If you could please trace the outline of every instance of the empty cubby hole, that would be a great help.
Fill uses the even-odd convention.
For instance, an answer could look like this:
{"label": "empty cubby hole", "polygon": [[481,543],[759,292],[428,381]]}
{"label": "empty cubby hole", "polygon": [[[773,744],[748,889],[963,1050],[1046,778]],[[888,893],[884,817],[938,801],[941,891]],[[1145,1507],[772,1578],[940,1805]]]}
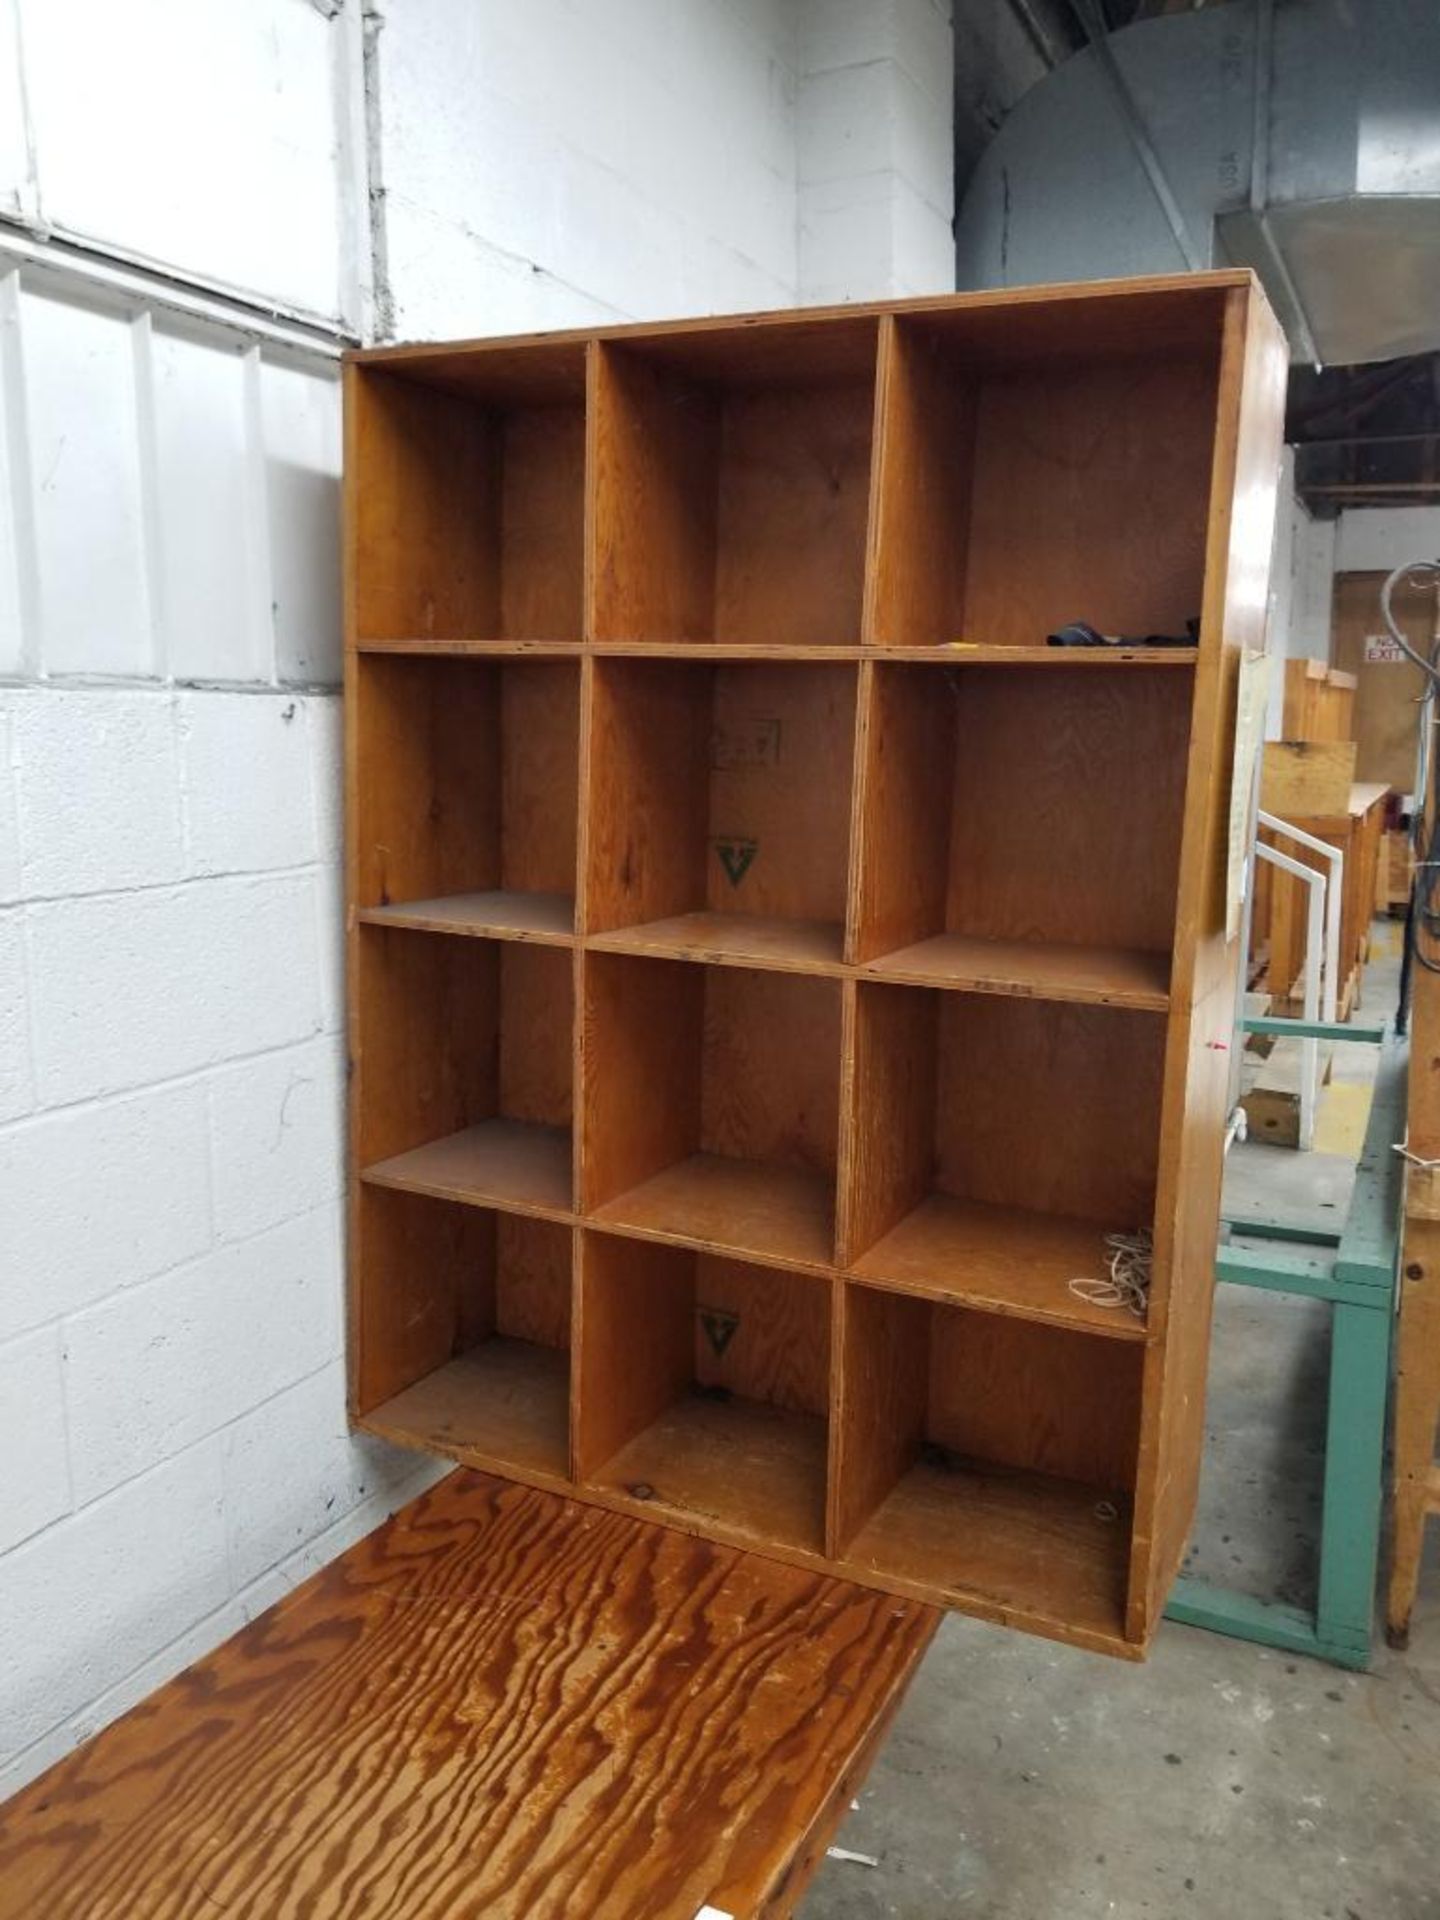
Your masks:
{"label": "empty cubby hole", "polygon": [[367,655],[358,660],[353,693],[358,761],[367,771],[357,787],[352,815],[356,896],[362,920],[505,938],[568,941],[573,933],[577,842],[580,668],[572,660],[466,660]]}
{"label": "empty cubby hole", "polygon": [[839,964],[842,955],[850,836],[849,790],[854,747],[856,668],[839,662],[781,663],[600,659],[595,662],[589,769],[586,922],[589,933],[611,948],[801,968]]}
{"label": "empty cubby hole", "polygon": [[840,981],[591,952],[587,958],[582,1050],[582,1193],[587,1211],[618,1226],[788,1265],[827,1268],[833,1263],[841,1034]]}
{"label": "empty cubby hole", "polygon": [[757,324],[741,333],[695,332],[636,344],[603,342],[596,362],[595,638],[600,641],[850,646],[861,638],[878,330],[872,317],[818,326],[795,320]]}
{"label": "empty cubby hole", "polygon": [[1042,667],[877,663],[872,676],[860,838],[857,958],[886,977],[990,990],[1163,1009],[1168,1004],[1194,672],[1115,666],[1076,673]]}
{"label": "empty cubby hole", "polygon": [[347,391],[351,460],[366,473],[366,485],[352,496],[355,615],[360,640],[580,641],[582,635],[584,551],[585,349],[581,342],[537,347],[499,346],[488,352],[436,353],[392,367],[377,362],[350,368]]}
{"label": "empty cubby hole", "polygon": [[1144,1348],[846,1283],[841,1310],[835,1525],[841,1560],[892,1582],[948,1592],[969,1609],[1044,1631],[1047,1621],[1110,1643],[1123,1639]]}
{"label": "empty cubby hole", "polygon": [[352,1362],[355,1409],[367,1429],[414,1447],[472,1464],[560,1480],[568,1475],[572,1231],[567,1225],[368,1186],[360,1194],[362,1217],[356,1264],[356,1310]]}
{"label": "empty cubby hole", "polygon": [[830,1281],[813,1275],[776,1272],[717,1255],[594,1232],[584,1235],[576,1450],[578,1474],[592,1484],[645,1503],[658,1515],[691,1516],[746,1537],[823,1552],[830,1339]]}
{"label": "empty cubby hole", "polygon": [[883,645],[1045,646],[1051,633],[1079,620],[1110,636],[1191,638],[1188,623],[1201,614],[1225,289],[1179,287],[1122,304],[1083,294],[1038,306],[898,316],[889,337],[878,497],[874,641]]}
{"label": "empty cubby hole", "polygon": [[355,1153],[368,1183],[536,1213],[569,1214],[572,1205],[573,957],[568,949],[457,938],[402,929],[365,926],[360,933],[353,1042],[358,1089]]}
{"label": "empty cubby hole", "polygon": [[1123,1341],[1143,1338],[1144,1321],[1122,1307],[1101,1307],[1078,1297],[1068,1282],[1107,1275],[1107,1235],[1150,1232],[1155,1209],[1166,1021],[1155,1013],[867,983],[858,988],[850,1124],[854,1132],[848,1233],[855,1272],[877,1282],[1023,1317],[1075,1326]]}

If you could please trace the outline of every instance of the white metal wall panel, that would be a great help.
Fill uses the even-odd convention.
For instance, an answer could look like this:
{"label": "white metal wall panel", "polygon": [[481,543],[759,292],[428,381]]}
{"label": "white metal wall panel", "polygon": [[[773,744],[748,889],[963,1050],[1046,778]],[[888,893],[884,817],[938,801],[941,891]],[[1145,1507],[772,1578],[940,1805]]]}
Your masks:
{"label": "white metal wall panel", "polygon": [[160,605],[163,620],[165,665],[173,676],[192,680],[269,679],[272,662],[263,601],[257,606],[258,553],[248,497],[246,391],[248,376],[246,355],[230,342],[207,344],[157,328],[152,332],[153,395],[156,429],[158,534],[162,559]]}
{"label": "white metal wall panel", "polygon": [[22,613],[21,542],[27,554],[34,548],[29,531],[31,493],[26,466],[28,444],[24,420],[24,390],[19,331],[20,279],[18,272],[0,269],[0,676],[20,677],[26,666],[26,619]]}
{"label": "white metal wall panel", "polygon": [[47,672],[142,676],[156,670],[155,642],[148,591],[135,371],[136,321],[121,315],[27,291],[22,298],[21,325],[42,656]]}
{"label": "white metal wall panel", "polygon": [[149,0],[136,7],[96,0],[18,0],[26,87],[43,219],[61,229],[198,276],[330,317],[342,315],[341,265],[349,133],[341,75],[348,57],[346,10],[332,18],[306,0]]}
{"label": "white metal wall panel", "polygon": [[335,684],[340,675],[339,536],[340,402],[336,363],[248,338],[235,325],[177,316],[77,282],[64,295],[32,285],[36,270],[0,267],[0,677],[27,681],[73,677],[231,684]]}
{"label": "white metal wall panel", "polygon": [[317,378],[310,370],[268,359],[258,366],[265,488],[268,509],[268,554],[276,672],[282,681],[331,685],[341,679],[340,480],[342,457],[338,382]]}

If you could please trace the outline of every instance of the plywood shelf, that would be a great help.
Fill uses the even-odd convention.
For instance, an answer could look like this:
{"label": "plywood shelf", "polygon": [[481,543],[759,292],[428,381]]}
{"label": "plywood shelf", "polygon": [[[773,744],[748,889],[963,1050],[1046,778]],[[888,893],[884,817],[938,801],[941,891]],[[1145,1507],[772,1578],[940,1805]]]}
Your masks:
{"label": "plywood shelf", "polygon": [[863,971],[880,979],[997,994],[1165,1011],[1169,1004],[1170,957],[1165,954],[1115,948],[1074,946],[1059,942],[990,940],[959,934],[938,934],[870,961]]}
{"label": "plywood shelf", "polygon": [[1092,669],[1110,667],[1194,668],[1200,651],[1196,646],[1155,648],[1101,647],[1094,648],[1052,647],[1045,645],[993,645],[955,642],[930,645],[874,645],[864,648],[865,655],[903,664],[965,666],[1018,666]]}
{"label": "plywood shelf", "polygon": [[693,912],[593,936],[586,943],[594,950],[691,960],[697,962],[807,973],[839,973],[842,968],[843,928],[839,923],[796,921],[745,914]]}
{"label": "plywood shelf", "polygon": [[434,1371],[363,1416],[364,1430],[404,1446],[433,1452],[471,1466],[512,1473],[547,1484],[564,1484],[568,1475],[568,1357],[565,1352],[498,1335]]}
{"label": "plywood shelf", "polygon": [[829,1269],[833,1263],[835,1204],[833,1181],[798,1168],[745,1161],[701,1152],[668,1167],[596,1209],[591,1216],[600,1225],[696,1247],[713,1247],[754,1259],[803,1268]]}
{"label": "plywood shelf", "polygon": [[636,659],[674,659],[696,665],[749,661],[854,662],[866,651],[857,643],[828,644],[821,642],[806,644],[752,641],[702,642],[667,640],[633,640],[629,641],[595,641],[587,650],[599,658]]}
{"label": "plywood shelf", "polygon": [[947,1595],[955,1605],[1008,1623],[1036,1628],[1116,1651],[1125,1650],[1125,1604],[1130,1543],[1129,1510],[1090,1486],[1043,1475],[1002,1469],[937,1454],[911,1465],[841,1557],[841,1565],[884,1577],[907,1589]]}
{"label": "plywood shelf", "polygon": [[355,651],[362,655],[392,655],[452,659],[528,656],[543,658],[579,657],[585,649],[579,640],[470,639],[459,637],[441,639],[398,635],[365,638],[356,642]]}
{"label": "plywood shelf", "polygon": [[575,906],[573,895],[497,890],[452,895],[361,909],[358,916],[361,923],[467,936],[567,945],[572,943]]}
{"label": "plywood shelf", "polygon": [[[1271,533],[1287,361],[1282,336],[1248,278],[1205,274],[1101,288],[1041,289],[351,355],[346,369],[352,1409],[373,1431],[674,1525],[1113,1652],[1144,1650],[1183,1552],[1199,1458],[1235,952],[1211,854],[1225,840],[1236,654],[1264,644],[1257,564]],[[1067,1282],[1103,1274],[1105,1234],[1151,1228],[1157,1249],[1148,1322],[1076,1299]],[[1079,619],[1108,634],[1200,634],[1195,646],[1054,649],[1047,634]]]}
{"label": "plywood shelf", "polygon": [[691,1394],[672,1405],[593,1476],[595,1485],[612,1494],[625,1496],[647,1512],[710,1524],[726,1536],[759,1545],[776,1542],[814,1553],[823,1553],[826,1471],[826,1423],[816,1416],[730,1397]]}
{"label": "plywood shelf", "polygon": [[569,1130],[496,1118],[366,1166],[361,1177],[370,1184],[475,1205],[486,1205],[545,1215],[569,1216],[572,1205],[571,1141]]}
{"label": "plywood shelf", "polygon": [[1131,1341],[1145,1340],[1145,1323],[1126,1310],[1102,1308],[1071,1293],[1070,1279],[1105,1275],[1104,1229],[1091,1221],[1040,1214],[932,1193],[853,1265],[854,1277],[926,1297]]}

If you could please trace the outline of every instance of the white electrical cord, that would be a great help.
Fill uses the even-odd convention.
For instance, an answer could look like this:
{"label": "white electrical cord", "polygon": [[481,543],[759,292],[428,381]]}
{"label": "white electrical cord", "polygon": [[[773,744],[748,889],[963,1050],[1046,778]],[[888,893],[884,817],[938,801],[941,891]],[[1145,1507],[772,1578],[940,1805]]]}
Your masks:
{"label": "white electrical cord", "polygon": [[1140,1320],[1146,1319],[1153,1254],[1153,1236],[1147,1229],[1132,1233],[1112,1233],[1105,1236],[1104,1245],[1107,1250],[1108,1278],[1075,1277],[1069,1280],[1068,1289],[1075,1297],[1102,1308],[1127,1310]]}

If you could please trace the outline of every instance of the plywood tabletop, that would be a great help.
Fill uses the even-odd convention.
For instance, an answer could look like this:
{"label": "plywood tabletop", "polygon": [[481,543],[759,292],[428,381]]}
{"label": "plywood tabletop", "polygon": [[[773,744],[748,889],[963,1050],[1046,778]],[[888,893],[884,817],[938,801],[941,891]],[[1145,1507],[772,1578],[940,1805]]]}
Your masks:
{"label": "plywood tabletop", "polygon": [[939,1620],[934,1609],[469,1472],[450,1478],[0,1809],[0,1920],[191,1920],[221,1911],[235,1920],[337,1920],[366,1911],[395,1920],[691,1920],[707,1904],[740,1919],[791,1914]]}

